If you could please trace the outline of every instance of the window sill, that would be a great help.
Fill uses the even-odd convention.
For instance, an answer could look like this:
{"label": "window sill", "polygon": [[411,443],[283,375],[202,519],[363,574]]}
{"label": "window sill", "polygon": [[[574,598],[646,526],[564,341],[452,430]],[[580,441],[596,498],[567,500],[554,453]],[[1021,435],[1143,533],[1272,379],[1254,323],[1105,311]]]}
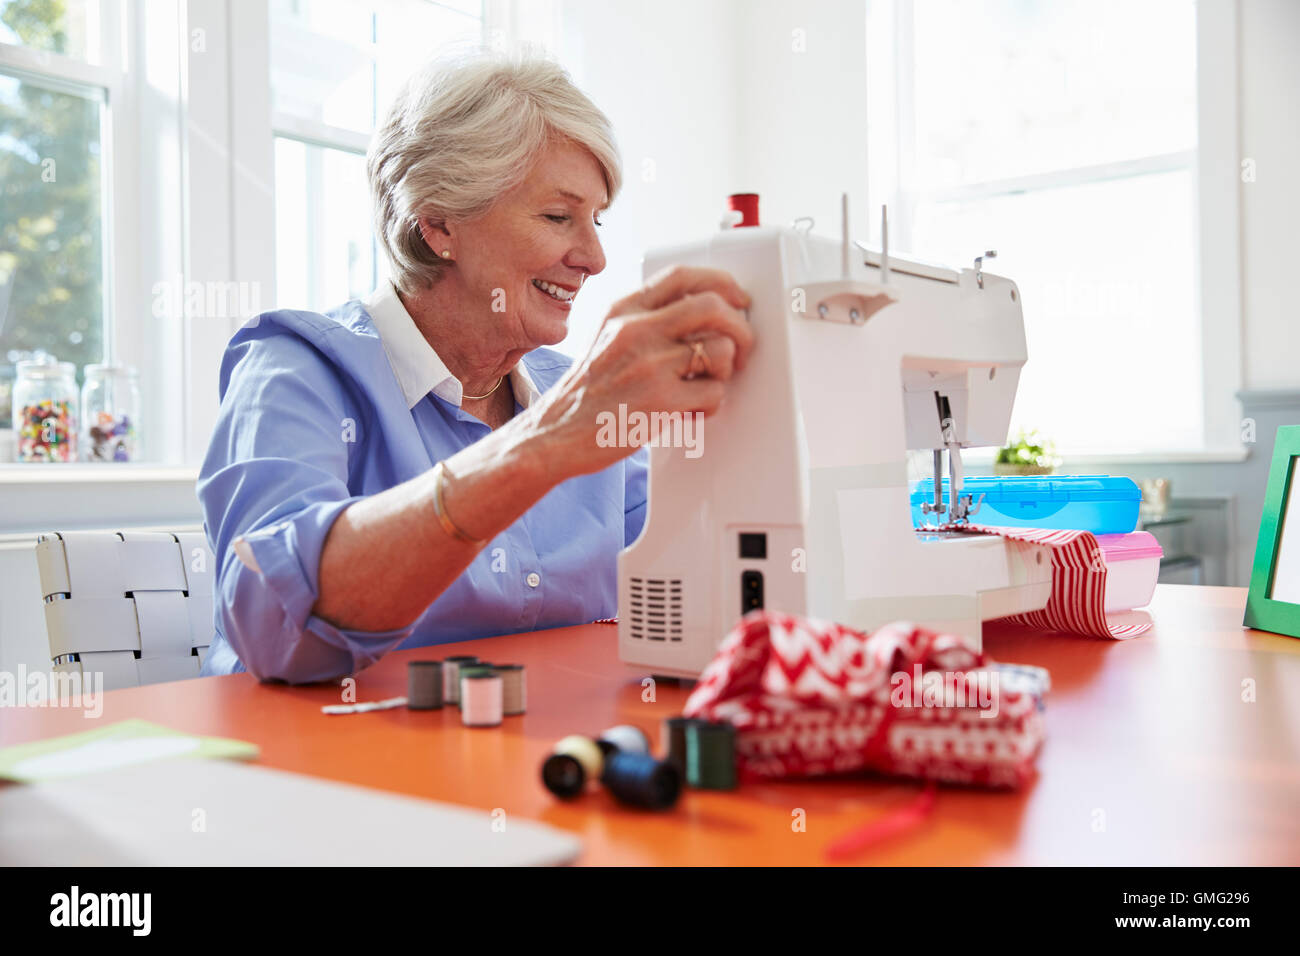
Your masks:
{"label": "window sill", "polygon": [[52,463],[14,463],[0,464],[0,485],[49,484],[69,485],[115,483],[163,483],[179,482],[193,485],[198,476],[198,469],[193,467],[138,463]]}
{"label": "window sill", "polygon": [[1184,464],[1239,463],[1248,459],[1250,452],[1246,447],[1222,450],[1208,450],[1170,451],[1154,453],[1134,453],[1092,454],[1072,456],[1063,456],[1065,466],[1093,463],[1151,464],[1173,463]]}
{"label": "window sill", "polygon": [[[1069,472],[1094,464],[1146,465],[1151,464],[1227,464],[1244,462],[1250,455],[1250,449],[1244,446],[1240,448],[1175,450],[1155,452],[1139,452],[1094,453],[1062,456],[1063,460],[1059,470]],[[964,465],[993,468],[995,454],[991,450],[982,449],[977,451],[963,453],[962,460]]]}
{"label": "window sill", "polygon": [[190,528],[203,523],[195,490],[197,468],[153,464],[31,463],[0,464],[0,540],[30,540],[42,532],[72,530],[117,530],[155,528]]}

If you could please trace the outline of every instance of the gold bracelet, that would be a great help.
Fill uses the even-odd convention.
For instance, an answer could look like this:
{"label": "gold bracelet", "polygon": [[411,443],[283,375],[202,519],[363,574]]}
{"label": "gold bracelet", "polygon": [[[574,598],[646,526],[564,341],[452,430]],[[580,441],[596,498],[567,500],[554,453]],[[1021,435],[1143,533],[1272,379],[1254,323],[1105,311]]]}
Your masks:
{"label": "gold bracelet", "polygon": [[488,542],[484,539],[476,539],[465,532],[452,521],[446,512],[443,497],[443,484],[446,471],[443,463],[439,461],[434,470],[434,492],[433,496],[435,513],[443,530],[451,537],[476,546],[483,546]]}

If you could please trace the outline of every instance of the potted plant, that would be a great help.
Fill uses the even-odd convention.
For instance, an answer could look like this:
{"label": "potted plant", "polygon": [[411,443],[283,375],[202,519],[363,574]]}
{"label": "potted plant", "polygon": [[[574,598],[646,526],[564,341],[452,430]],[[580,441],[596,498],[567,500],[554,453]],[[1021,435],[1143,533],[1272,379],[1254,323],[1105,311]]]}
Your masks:
{"label": "potted plant", "polygon": [[1054,442],[1042,438],[1037,430],[1025,430],[1021,429],[1014,440],[999,450],[994,465],[994,474],[1000,476],[1041,476],[1053,474],[1062,460],[1057,456]]}

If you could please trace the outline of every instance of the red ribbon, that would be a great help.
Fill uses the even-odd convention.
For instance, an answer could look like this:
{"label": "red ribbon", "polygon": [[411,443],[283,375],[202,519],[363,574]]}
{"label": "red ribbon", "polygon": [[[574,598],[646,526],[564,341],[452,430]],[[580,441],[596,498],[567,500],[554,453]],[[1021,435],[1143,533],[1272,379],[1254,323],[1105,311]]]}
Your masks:
{"label": "red ribbon", "polygon": [[839,837],[826,848],[825,855],[828,860],[841,860],[853,857],[876,844],[912,829],[921,823],[932,813],[936,801],[937,785],[931,780],[916,798],[902,807],[858,829]]}

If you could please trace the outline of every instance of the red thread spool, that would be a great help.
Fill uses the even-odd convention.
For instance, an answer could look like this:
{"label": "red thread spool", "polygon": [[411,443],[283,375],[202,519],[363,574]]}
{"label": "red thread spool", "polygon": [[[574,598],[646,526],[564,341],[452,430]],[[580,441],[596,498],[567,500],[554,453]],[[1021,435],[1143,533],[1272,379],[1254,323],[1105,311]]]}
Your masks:
{"label": "red thread spool", "polygon": [[728,204],[730,209],[741,213],[743,219],[736,227],[759,226],[759,215],[758,210],[759,196],[755,193],[739,193],[728,196]]}

